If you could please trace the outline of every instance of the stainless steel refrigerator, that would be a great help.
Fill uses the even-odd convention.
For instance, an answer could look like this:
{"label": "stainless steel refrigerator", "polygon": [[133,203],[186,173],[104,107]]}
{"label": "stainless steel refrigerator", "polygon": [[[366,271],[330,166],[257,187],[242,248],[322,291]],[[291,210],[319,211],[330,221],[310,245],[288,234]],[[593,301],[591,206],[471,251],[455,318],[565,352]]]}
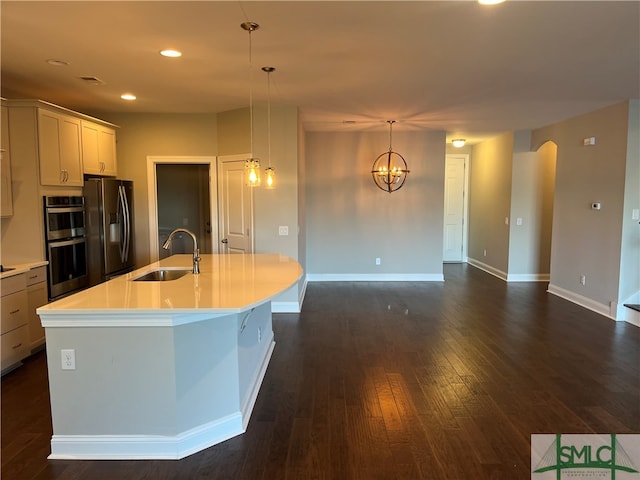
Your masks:
{"label": "stainless steel refrigerator", "polygon": [[128,272],[135,269],[133,233],[133,181],[108,178],[88,178],[84,184],[84,189],[86,216],[87,258],[90,287],[97,284]]}

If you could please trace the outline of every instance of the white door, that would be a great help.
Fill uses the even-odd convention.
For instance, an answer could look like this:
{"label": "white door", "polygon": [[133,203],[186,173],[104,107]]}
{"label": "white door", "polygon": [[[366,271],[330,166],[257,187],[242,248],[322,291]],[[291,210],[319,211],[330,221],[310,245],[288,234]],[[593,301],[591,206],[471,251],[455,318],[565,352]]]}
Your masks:
{"label": "white door", "polygon": [[248,155],[219,156],[218,190],[219,196],[219,219],[220,223],[219,227],[221,246],[220,253],[252,253],[254,248],[253,235],[253,195],[252,188],[246,185],[244,179],[244,162]]}
{"label": "white door", "polygon": [[443,244],[443,262],[462,262],[464,257],[463,253],[465,238],[465,197],[466,155],[446,155],[445,178],[444,221]]}

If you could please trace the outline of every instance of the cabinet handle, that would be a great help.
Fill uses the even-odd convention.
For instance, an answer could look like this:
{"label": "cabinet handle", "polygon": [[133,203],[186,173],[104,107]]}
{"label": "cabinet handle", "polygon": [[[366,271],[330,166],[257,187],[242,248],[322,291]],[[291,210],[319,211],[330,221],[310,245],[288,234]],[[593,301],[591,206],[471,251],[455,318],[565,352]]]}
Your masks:
{"label": "cabinet handle", "polygon": [[13,346],[12,345],[12,349],[16,349],[22,346],[22,343],[18,343],[20,344],[17,344]]}
{"label": "cabinet handle", "polygon": [[30,280],[35,279],[39,276],[35,275],[32,275],[34,276],[29,276],[28,279]]}
{"label": "cabinet handle", "polygon": [[16,314],[16,313],[20,312],[20,309],[19,308],[15,310],[9,312],[10,315]]}

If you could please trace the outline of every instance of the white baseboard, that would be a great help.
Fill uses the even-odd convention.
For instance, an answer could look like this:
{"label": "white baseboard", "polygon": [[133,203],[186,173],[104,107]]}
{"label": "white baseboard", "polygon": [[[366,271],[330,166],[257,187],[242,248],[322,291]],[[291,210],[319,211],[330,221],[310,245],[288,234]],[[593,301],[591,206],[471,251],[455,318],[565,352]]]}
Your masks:
{"label": "white baseboard", "polygon": [[468,258],[467,263],[473,266],[499,278],[507,282],[548,282],[550,279],[550,273],[542,274],[510,274],[484,263],[476,259]]}
{"label": "white baseboard", "polygon": [[120,460],[165,459],[178,460],[243,433],[244,431],[241,412],[233,414],[174,436],[148,435],[53,435],[51,442],[51,453],[48,459],[85,460],[89,459],[104,460]]}
{"label": "white baseboard", "polygon": [[444,281],[444,274],[307,274],[307,280],[310,282],[328,282],[353,281],[376,282],[388,281],[391,282],[416,281],[422,281],[437,282]]}
{"label": "white baseboard", "polygon": [[550,274],[507,274],[507,282],[550,282]]}
{"label": "white baseboard", "polygon": [[507,282],[507,276],[506,272],[504,272],[496,268],[482,262],[476,259],[469,257],[467,263],[477,268],[497,277]]}
{"label": "white baseboard", "polygon": [[616,320],[615,314],[613,312],[614,308],[610,305],[600,303],[571,291],[562,288],[553,284],[549,284],[547,292],[553,294],[571,302],[607,317],[611,319]]}

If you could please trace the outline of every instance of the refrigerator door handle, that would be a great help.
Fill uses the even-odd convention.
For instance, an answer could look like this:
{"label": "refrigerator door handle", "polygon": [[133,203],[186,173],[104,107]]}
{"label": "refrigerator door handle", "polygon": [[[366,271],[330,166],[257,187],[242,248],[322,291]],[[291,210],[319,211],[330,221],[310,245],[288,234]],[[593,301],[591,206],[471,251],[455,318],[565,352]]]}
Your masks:
{"label": "refrigerator door handle", "polygon": [[126,235],[125,217],[126,217],[124,206],[122,187],[120,184],[118,187],[118,201],[117,212],[118,222],[120,225],[120,232],[119,253],[121,262],[124,263],[125,261]]}
{"label": "refrigerator door handle", "polygon": [[122,210],[122,229],[122,236],[120,250],[121,261],[124,263],[127,261],[128,257],[130,229],[129,213],[128,204],[126,197],[125,188],[122,184],[118,188],[120,206]]}

